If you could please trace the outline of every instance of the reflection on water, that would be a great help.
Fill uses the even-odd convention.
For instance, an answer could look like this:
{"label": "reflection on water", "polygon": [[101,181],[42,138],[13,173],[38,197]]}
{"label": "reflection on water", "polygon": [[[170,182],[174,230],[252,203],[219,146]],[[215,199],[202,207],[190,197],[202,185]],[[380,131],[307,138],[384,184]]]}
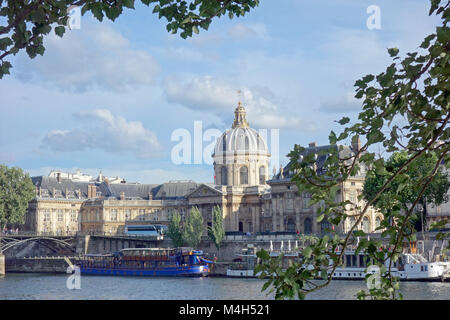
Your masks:
{"label": "reflection on water", "polygon": [[[131,277],[81,276],[81,290],[68,290],[65,283],[70,275],[30,274],[8,274],[0,280],[0,300],[11,299],[129,299],[133,300],[144,299],[180,300],[184,299],[203,300],[234,300],[273,299],[274,294],[267,295],[260,291],[264,281],[255,279],[205,278],[153,278]],[[401,290],[405,299],[415,299],[446,300],[450,299],[450,283],[430,282],[401,282]],[[355,299],[358,291],[366,288],[363,281],[341,281],[334,281],[327,287],[309,295],[306,299],[338,300],[343,299]]]}

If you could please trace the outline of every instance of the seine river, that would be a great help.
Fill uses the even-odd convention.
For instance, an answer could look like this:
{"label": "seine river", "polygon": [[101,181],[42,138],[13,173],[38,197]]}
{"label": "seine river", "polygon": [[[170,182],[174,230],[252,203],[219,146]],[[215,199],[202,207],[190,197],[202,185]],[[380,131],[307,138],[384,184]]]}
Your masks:
{"label": "seine river", "polygon": [[[0,300],[12,299],[17,300],[25,300],[37,299],[50,300],[57,299],[74,300],[85,299],[89,300],[104,299],[108,300],[112,299],[137,300],[141,299],[154,300],[182,300],[186,299],[201,300],[236,300],[273,299],[273,294],[268,296],[260,291],[264,281],[256,279],[242,279],[213,277],[205,278],[150,278],[130,277],[82,276],[80,283],[81,289],[69,290],[66,283],[70,275],[58,274],[8,274],[0,279]],[[405,300],[450,300],[450,283],[430,282],[401,282],[401,290]],[[361,281],[346,281],[341,280],[333,282],[327,287],[308,296],[307,299],[322,300],[356,299],[356,293],[360,290],[365,288],[365,283]]]}

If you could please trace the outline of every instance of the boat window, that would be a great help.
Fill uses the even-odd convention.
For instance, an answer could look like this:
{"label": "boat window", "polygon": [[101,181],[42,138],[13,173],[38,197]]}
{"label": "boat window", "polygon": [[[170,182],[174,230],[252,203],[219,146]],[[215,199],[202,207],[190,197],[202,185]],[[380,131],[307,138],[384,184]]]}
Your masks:
{"label": "boat window", "polygon": [[359,255],[359,266],[361,267],[365,267],[366,265],[365,256],[363,255]]}
{"label": "boat window", "polygon": [[346,255],[346,265],[347,267],[351,267],[351,256],[350,255]]}

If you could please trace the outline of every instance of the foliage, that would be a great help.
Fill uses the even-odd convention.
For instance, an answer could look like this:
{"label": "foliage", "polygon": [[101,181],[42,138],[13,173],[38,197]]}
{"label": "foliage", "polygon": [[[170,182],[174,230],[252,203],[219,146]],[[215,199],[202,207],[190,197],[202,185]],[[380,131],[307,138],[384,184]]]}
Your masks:
{"label": "foliage", "polygon": [[[442,21],[442,25],[437,26],[435,33],[425,37],[417,52],[408,53],[400,60],[398,48],[387,49],[394,62],[385,71],[377,75],[368,75],[355,82],[356,98],[362,99],[362,110],[353,125],[347,116],[337,122],[345,127],[341,133],[330,132],[330,149],[308,154],[303,147],[296,145],[289,155],[294,173],[293,179],[296,183],[300,192],[307,192],[312,195],[310,204],[323,203],[317,210],[317,222],[327,218],[329,222],[338,227],[330,229],[330,234],[304,248],[299,262],[284,270],[261,251],[259,255],[261,260],[259,270],[270,277],[263,289],[273,286],[277,289],[277,298],[302,298],[307,294],[328,285],[354,235],[361,236],[356,252],[364,251],[382,270],[380,288],[359,292],[358,298],[389,299],[401,298],[398,280],[391,273],[392,266],[402,253],[404,243],[416,240],[416,234],[409,224],[414,209],[421,199],[441,166],[450,167],[449,154],[450,128],[448,124],[450,117],[449,77],[450,73],[450,29],[448,25],[450,17],[450,1],[431,0],[430,15],[436,14]],[[400,205],[389,206],[386,202],[377,203],[377,207],[384,215],[380,228],[383,237],[389,239],[389,245],[383,248],[380,240],[364,238],[366,234],[360,230],[355,232],[369,208],[395,183],[403,184],[410,178],[409,173],[420,161],[434,159],[431,171],[414,181],[414,190],[408,210],[402,210]],[[386,176],[386,180],[372,195],[369,201],[362,201],[362,195],[358,195],[358,202],[354,203],[341,197],[343,183],[360,172],[363,166],[369,176],[375,174]],[[400,166],[387,173],[385,161],[369,150],[379,147],[388,153],[405,151],[407,156]],[[354,139],[360,137],[364,143],[357,152],[349,154],[338,143],[349,138]],[[342,225],[350,215],[356,218],[347,234],[340,236],[338,226]],[[317,170],[316,156],[326,156],[321,170]]]}
{"label": "foliage", "polygon": [[[380,209],[399,206],[404,210],[408,210],[410,206],[418,196],[420,191],[419,187],[433,172],[437,159],[436,155],[431,152],[420,157],[415,161],[409,165],[403,179],[395,178],[380,196],[374,202],[374,206]],[[370,172],[366,178],[363,191],[364,198],[368,201],[372,200],[379,190],[394,173],[407,161],[409,157],[406,151],[394,152],[385,163],[385,169],[380,173],[374,172]],[[450,181],[447,173],[441,166],[433,178],[428,185],[420,198],[418,203],[422,205],[423,217],[421,218],[411,216],[411,221],[420,221],[426,217],[426,204],[440,205],[448,200],[447,192],[450,186]],[[415,223],[415,229],[421,231],[421,223]]]}
{"label": "foliage", "polygon": [[183,237],[183,230],[181,224],[181,217],[178,211],[175,211],[172,215],[169,222],[168,231],[167,235],[173,242],[176,247],[180,247],[182,246],[184,242]]}
{"label": "foliage", "polygon": [[4,165],[0,165],[0,227],[6,224],[23,224],[25,221],[25,214],[28,206],[28,202],[33,199],[35,188],[28,174],[24,173],[22,169],[18,168],[9,168]]}
{"label": "foliage", "polygon": [[215,206],[213,210],[212,219],[212,226],[208,228],[208,234],[211,239],[215,244],[217,248],[218,249],[219,249],[222,242],[225,237],[225,231],[223,221],[223,217],[222,212],[219,206]]}
{"label": "foliage", "polygon": [[[37,54],[43,55],[45,48],[42,39],[51,32],[53,27],[57,36],[63,37],[68,23],[68,9],[74,6],[81,7],[82,16],[89,11],[101,22],[105,16],[112,22],[123,13],[124,8],[134,9],[136,0],[29,0],[25,1],[11,0],[0,0],[0,79],[7,74],[12,66],[10,62],[5,60],[8,55],[15,54],[24,49],[30,58],[34,58]],[[230,19],[244,15],[259,4],[259,0],[192,0],[188,1],[172,0],[140,0],[144,5],[153,7],[152,13],[157,14],[159,19],[164,17],[167,21],[166,28],[168,32],[177,33],[181,29],[180,36],[184,38],[190,37],[195,33],[199,33],[199,28],[208,29],[213,19],[228,14]]]}
{"label": "foliage", "polygon": [[204,230],[203,222],[203,218],[198,208],[197,207],[193,207],[190,212],[190,214],[187,219],[185,225],[183,233],[183,238],[187,243],[190,246],[194,248],[198,246],[201,240],[202,235]]}

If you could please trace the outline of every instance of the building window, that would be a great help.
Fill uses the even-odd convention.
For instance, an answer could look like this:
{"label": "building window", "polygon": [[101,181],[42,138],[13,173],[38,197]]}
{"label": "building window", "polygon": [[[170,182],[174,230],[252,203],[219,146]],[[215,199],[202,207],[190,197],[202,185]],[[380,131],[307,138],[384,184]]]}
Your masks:
{"label": "building window", "polygon": [[243,185],[249,184],[248,183],[248,170],[246,166],[244,166],[240,168],[240,184]]}
{"label": "building window", "polygon": [[[380,217],[376,217],[375,224],[375,228],[376,228],[380,227],[381,223],[381,221]],[[375,232],[379,232],[381,230],[378,230]]]}
{"label": "building window", "polygon": [[63,211],[61,210],[57,210],[57,219],[59,222],[63,221]]}
{"label": "building window", "polygon": [[50,215],[51,217],[50,213],[50,210],[46,209],[44,213],[44,221],[50,221]]}
{"label": "building window", "polygon": [[287,231],[290,232],[295,232],[296,230],[296,224],[294,220],[295,219],[289,218],[287,221]]}
{"label": "building window", "polygon": [[354,204],[356,204],[356,195],[354,191],[350,192],[349,196],[349,200]]}
{"label": "building window", "polygon": [[227,185],[228,184],[227,179],[227,169],[225,166],[221,168],[221,177],[222,183],[220,184],[225,185]]}
{"label": "building window", "polygon": [[362,224],[362,228],[365,233],[369,233],[369,221],[368,217],[364,217],[363,220]]}
{"label": "building window", "polygon": [[226,145],[226,135],[224,135],[222,139],[222,151],[226,152],[225,151],[227,150]]}
{"label": "building window", "polygon": [[70,214],[71,218],[71,222],[76,222],[77,220],[77,215],[75,210],[71,210],[71,216]]}
{"label": "building window", "polygon": [[311,198],[311,194],[307,193],[303,193],[303,209],[305,209],[309,208],[309,202]]}
{"label": "building window", "polygon": [[306,218],[304,221],[304,233],[307,234],[311,234],[312,232],[312,222],[311,218]]}
{"label": "building window", "polygon": [[130,220],[131,218],[131,211],[130,209],[126,209],[125,212],[125,220]]}
{"label": "building window", "polygon": [[111,209],[111,215],[110,213],[111,221],[117,221],[117,210],[115,209]]}
{"label": "building window", "polygon": [[261,168],[260,166],[259,173],[259,184],[262,185],[266,183],[265,167],[263,165]]}
{"label": "building window", "polygon": [[322,219],[320,226],[321,224],[321,234],[326,233],[331,231],[331,226],[330,222],[324,219],[323,221]]}

